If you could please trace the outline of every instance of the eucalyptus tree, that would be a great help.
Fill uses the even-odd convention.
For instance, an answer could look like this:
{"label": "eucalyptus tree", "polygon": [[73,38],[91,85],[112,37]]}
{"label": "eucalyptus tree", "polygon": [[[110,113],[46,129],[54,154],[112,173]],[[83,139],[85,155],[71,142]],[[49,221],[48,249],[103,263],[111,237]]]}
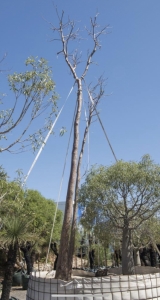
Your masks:
{"label": "eucalyptus tree", "polygon": [[[75,191],[77,172],[78,157],[79,135],[79,128],[82,106],[82,101],[83,99],[82,92],[85,86],[86,89],[85,80],[86,76],[90,67],[93,62],[93,57],[97,50],[101,48],[100,41],[100,36],[106,33],[107,26],[100,28],[97,23],[97,15],[93,18],[90,19],[90,29],[86,28],[87,37],[92,41],[92,48],[88,51],[87,56],[84,63],[81,56],[81,48],[79,51],[77,48],[77,42],[83,39],[80,35],[80,30],[77,26],[75,21],[69,19],[65,20],[63,11],[60,16],[59,14],[56,7],[56,11],[58,20],[58,26],[51,24],[51,28],[54,34],[53,42],[59,40],[61,47],[57,54],[57,55],[62,54],[64,58],[66,64],[73,78],[75,86],[77,90],[76,107],[74,122],[74,127],[72,152],[71,159],[70,172],[67,191],[65,211],[61,237],[59,255],[57,265],[56,274],[56,278],[60,278],[66,280],[70,279],[71,270],[71,266],[69,258],[70,244],[70,239],[72,216],[73,202]],[[79,64],[83,61],[79,69]],[[72,49],[75,45],[75,50]]]}
{"label": "eucalyptus tree", "polygon": [[[101,99],[104,95],[104,85],[105,81],[100,77],[98,82],[94,87],[90,86],[89,89],[89,97],[90,99],[91,96],[91,101],[89,100],[88,109],[88,115],[86,118],[86,126],[85,128],[81,146],[78,159],[77,166],[77,171],[76,178],[74,195],[73,208],[73,214],[71,226],[71,230],[69,244],[69,252],[68,263],[69,277],[71,277],[72,267],[73,256],[75,249],[75,239],[76,235],[77,225],[78,200],[78,196],[80,181],[81,180],[80,169],[83,155],[89,129],[89,128],[91,124],[94,120],[97,111],[97,107]],[[98,92],[97,90],[98,87]]]}
{"label": "eucalyptus tree", "polygon": [[[27,151],[31,147],[34,151],[44,142],[44,134],[52,127],[52,118],[57,111],[57,96],[55,92],[55,84],[52,78],[52,72],[47,62],[44,58],[39,58],[29,57],[25,63],[27,69],[25,72],[17,73],[16,72],[8,76],[8,82],[11,93],[7,97],[4,93],[0,101],[1,108],[0,113],[0,137],[1,143],[0,148],[0,152],[6,151],[11,152],[15,152],[24,151],[27,147]],[[37,118],[41,118],[41,122],[42,126],[36,123]],[[7,101],[9,97],[11,97],[11,101]],[[34,127],[31,126],[34,122]]]}
{"label": "eucalyptus tree", "polygon": [[160,166],[154,163],[151,159],[149,155],[145,155],[139,163],[133,162],[127,162],[119,161],[115,164],[109,167],[101,166],[96,168],[92,168],[86,178],[85,182],[81,187],[79,199],[81,204],[85,207],[85,212],[86,218],[92,217],[88,213],[93,206],[97,209],[94,209],[95,215],[97,210],[97,216],[103,218],[107,218],[111,221],[113,226],[122,232],[122,270],[123,274],[134,274],[135,272],[133,257],[133,248],[132,235],[141,225],[149,220],[160,208]]}

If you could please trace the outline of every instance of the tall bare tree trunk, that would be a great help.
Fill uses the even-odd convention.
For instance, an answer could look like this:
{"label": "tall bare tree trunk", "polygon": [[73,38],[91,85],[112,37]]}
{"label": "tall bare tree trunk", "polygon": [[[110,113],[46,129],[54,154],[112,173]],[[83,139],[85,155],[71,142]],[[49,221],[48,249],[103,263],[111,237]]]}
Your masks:
{"label": "tall bare tree trunk", "polygon": [[70,279],[69,276],[69,268],[68,264],[69,250],[69,245],[70,235],[71,225],[73,210],[73,200],[75,189],[75,185],[77,174],[77,162],[78,156],[79,134],[79,126],[81,113],[82,101],[82,84],[81,79],[77,79],[76,82],[78,87],[77,98],[77,110],[75,118],[74,127],[74,135],[72,152],[71,161],[70,175],[69,180],[67,193],[65,211],[63,225],[61,235],[59,254],[56,272],[56,278],[62,279],[67,281]]}
{"label": "tall bare tree trunk", "polygon": [[80,168],[82,160],[84,149],[85,144],[89,128],[92,118],[92,110],[91,108],[89,115],[89,119],[86,126],[82,143],[81,150],[79,156],[77,167],[77,173],[75,189],[75,194],[73,210],[73,217],[72,222],[70,239],[69,248],[69,255],[68,259],[69,271],[69,277],[71,277],[72,268],[72,264],[74,252],[75,246],[75,239],[77,224],[77,220],[78,202],[78,192],[80,180]]}
{"label": "tall bare tree trunk", "polygon": [[[59,27],[52,26],[52,30],[58,34],[58,38],[61,42],[61,50],[56,54],[63,54],[65,61],[68,66],[75,81],[77,85],[78,92],[77,93],[77,110],[74,125],[74,134],[71,161],[70,175],[68,185],[64,218],[61,236],[59,255],[56,272],[56,278],[58,279],[69,280],[71,275],[72,260],[71,261],[70,256],[72,258],[74,249],[74,245],[72,246],[70,242],[74,239],[75,231],[75,221],[74,219],[72,224],[71,224],[72,220],[73,211],[73,202],[74,196],[77,191],[75,187],[78,169],[77,170],[78,160],[79,131],[79,125],[81,113],[82,101],[82,81],[85,77],[88,71],[90,66],[93,62],[93,57],[96,51],[101,48],[99,38],[101,35],[106,33],[107,26],[105,26],[101,29],[98,28],[97,23],[97,15],[93,18],[90,19],[91,29],[86,29],[88,35],[91,39],[93,43],[92,49],[88,53],[86,62],[81,76],[79,77],[77,76],[76,69],[81,60],[81,53],[77,53],[77,49],[71,53],[69,51],[69,43],[76,39],[79,40],[79,29],[75,29],[75,22],[68,20],[67,22],[63,22],[64,12],[60,16],[56,7],[55,7],[59,23]],[[103,94],[103,90],[100,89],[100,95],[98,101]],[[72,233],[72,237],[70,238],[71,231]],[[66,27],[68,32],[66,35]],[[74,228],[72,231],[71,226]],[[75,212],[76,210],[76,204],[75,206]]]}

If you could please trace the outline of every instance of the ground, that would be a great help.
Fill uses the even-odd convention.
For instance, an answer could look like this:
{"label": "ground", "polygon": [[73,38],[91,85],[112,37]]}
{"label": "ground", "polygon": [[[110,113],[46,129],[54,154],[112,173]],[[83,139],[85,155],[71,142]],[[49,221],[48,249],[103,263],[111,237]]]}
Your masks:
{"label": "ground", "polygon": [[[22,289],[22,287],[12,287],[11,294],[10,292],[10,297],[13,297],[17,299],[18,300],[26,300],[26,295],[27,291]],[[0,272],[0,294],[1,296],[2,287],[1,283],[3,279],[2,272]]]}
{"label": "ground", "polygon": [[[11,294],[10,292],[10,297],[13,297],[17,299],[18,300],[26,300],[26,295],[27,291],[22,289],[22,287],[12,287]],[[0,284],[0,296],[1,294],[1,290],[2,286]]]}
{"label": "ground", "polygon": [[21,287],[12,287],[11,293],[10,294],[10,298],[11,296],[16,298],[18,300],[26,300],[26,295],[27,291],[22,289]]}

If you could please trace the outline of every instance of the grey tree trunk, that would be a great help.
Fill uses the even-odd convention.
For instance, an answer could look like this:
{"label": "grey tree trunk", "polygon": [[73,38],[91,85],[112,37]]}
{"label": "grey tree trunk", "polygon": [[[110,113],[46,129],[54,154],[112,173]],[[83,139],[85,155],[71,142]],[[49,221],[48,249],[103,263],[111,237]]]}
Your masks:
{"label": "grey tree trunk", "polygon": [[84,148],[88,132],[89,127],[91,122],[92,117],[92,113],[90,112],[88,123],[86,126],[84,134],[81,148],[78,161],[77,168],[77,173],[75,189],[75,194],[73,211],[73,215],[72,222],[70,239],[69,248],[69,255],[68,259],[69,271],[69,277],[71,277],[72,268],[72,264],[74,252],[75,246],[75,238],[77,225],[77,221],[78,201],[78,192],[80,180],[80,168],[84,150]]}
{"label": "grey tree trunk", "polygon": [[128,224],[125,224],[124,228],[123,229],[122,246],[122,271],[123,275],[130,275],[135,274],[135,270],[133,256],[133,247],[131,241],[131,232],[129,228]]}
{"label": "grey tree trunk", "polygon": [[71,162],[70,174],[67,193],[65,210],[64,219],[62,228],[60,246],[56,272],[56,278],[62,279],[67,281],[70,280],[69,263],[69,243],[70,237],[71,225],[73,210],[73,200],[75,189],[75,185],[77,174],[77,164],[78,156],[79,134],[79,125],[81,113],[82,101],[82,84],[81,79],[77,79],[76,82],[78,87],[77,98],[77,108],[74,125],[74,134],[72,151]]}
{"label": "grey tree trunk", "polygon": [[134,265],[137,266],[141,266],[141,262],[140,258],[139,249],[135,248],[134,251]]}

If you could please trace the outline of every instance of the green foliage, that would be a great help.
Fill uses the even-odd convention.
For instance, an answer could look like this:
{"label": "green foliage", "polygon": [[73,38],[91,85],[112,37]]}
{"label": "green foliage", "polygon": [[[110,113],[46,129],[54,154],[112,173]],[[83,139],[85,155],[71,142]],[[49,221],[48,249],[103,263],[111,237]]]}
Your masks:
{"label": "green foliage", "polygon": [[31,234],[30,227],[30,222],[26,219],[24,215],[23,215],[15,214],[17,215],[12,215],[10,218],[8,217],[3,218],[3,224],[2,228],[0,232],[0,241],[5,244],[9,245],[18,243],[19,245],[22,243],[23,243],[28,240],[32,240],[36,238],[33,236],[35,235]]}
{"label": "green foliage", "polygon": [[3,180],[7,180],[7,174],[1,164],[0,169],[0,181]]}
{"label": "green foliage", "polygon": [[[38,191],[32,190],[28,190],[24,191],[21,187],[21,181],[19,178],[12,182],[6,181],[8,180],[3,180],[3,175],[1,180],[0,178],[0,193],[1,197],[0,210],[0,228],[4,228],[4,222],[9,229],[9,226],[11,219],[16,229],[19,223],[16,223],[16,218],[20,219],[22,223],[22,221],[27,224],[29,223],[29,231],[33,233],[39,238],[39,243],[45,242],[47,246],[49,242],[54,216],[56,208],[56,204],[51,200],[49,200],[42,196]],[[57,210],[56,218],[54,227],[53,236],[53,240],[60,240],[60,235],[62,223],[62,212],[59,210]],[[21,176],[21,172],[19,173],[17,174]],[[3,169],[4,175],[5,173]]]}
{"label": "green foliage", "polygon": [[[32,70],[21,73],[14,73],[13,75],[9,75],[8,77],[9,85],[13,92],[17,93],[16,94],[20,93],[30,97],[34,97],[35,99],[35,94],[39,96],[42,92],[45,97],[49,93],[53,91],[54,91],[55,85],[55,84],[51,78],[51,69],[52,68],[48,67],[48,62],[43,58],[42,58],[38,60],[33,57],[29,57],[25,62],[26,66],[30,66]],[[35,100],[37,108],[38,110],[39,108],[38,102],[41,100],[39,98]],[[54,98],[53,96],[53,100],[55,100]]]}
{"label": "green foliage", "polygon": [[[37,59],[39,58],[29,57],[25,63],[28,70],[22,73],[15,73],[8,76],[8,81],[10,89],[14,93],[15,101],[12,107],[6,109],[6,106],[3,107],[3,102],[1,102],[0,121],[0,140],[7,140],[7,136],[9,132],[15,131],[15,129],[21,122],[21,132],[13,141],[5,142],[6,147],[0,147],[1,152],[6,150],[11,151],[10,149],[21,142],[20,150],[22,151],[25,147],[31,145],[34,151],[35,150],[40,147],[44,140],[44,133],[50,129],[53,123],[52,118],[57,112],[57,100],[58,98],[55,92],[55,84],[52,78],[52,73],[51,69],[48,65],[48,62],[43,58]],[[34,120],[44,114],[45,110],[45,115],[40,128],[38,123],[38,128],[35,132],[35,129],[30,133],[26,137],[26,133]]]}
{"label": "green foliage", "polygon": [[150,244],[154,245],[155,244],[160,244],[160,220],[155,215],[148,220],[143,223],[135,230],[133,232],[132,238],[134,245],[139,248],[140,247],[143,245],[147,246]]}
{"label": "green foliage", "polygon": [[14,182],[0,181],[0,191],[2,199],[1,198],[0,209],[0,218],[3,219],[3,218],[8,216],[9,217],[13,216],[17,213],[21,213],[21,212],[23,209],[24,197],[24,193],[23,191],[18,184]]}
{"label": "green foliage", "polygon": [[154,163],[148,155],[145,155],[139,163],[119,161],[115,164],[109,167],[102,166],[98,167],[93,167],[90,171],[84,183],[81,187],[79,195],[80,206],[85,207],[83,221],[87,226],[95,226],[95,220],[99,224],[111,222],[112,226],[121,229],[128,225],[130,229],[138,230],[143,222],[147,222],[160,208],[160,166]]}
{"label": "green foliage", "polygon": [[67,128],[63,127],[60,129],[60,136],[63,136],[67,130],[65,129]]}
{"label": "green foliage", "polygon": [[[47,241],[49,241],[51,231],[53,222],[54,214],[55,214],[56,206],[54,202],[43,197],[38,191],[34,190],[28,190],[25,197],[24,208],[25,213],[31,216],[32,216],[33,221],[32,230],[34,232],[38,235],[43,238]],[[53,238],[55,240],[59,240],[62,222],[62,212],[58,210],[57,212],[55,226],[54,225]]]}

